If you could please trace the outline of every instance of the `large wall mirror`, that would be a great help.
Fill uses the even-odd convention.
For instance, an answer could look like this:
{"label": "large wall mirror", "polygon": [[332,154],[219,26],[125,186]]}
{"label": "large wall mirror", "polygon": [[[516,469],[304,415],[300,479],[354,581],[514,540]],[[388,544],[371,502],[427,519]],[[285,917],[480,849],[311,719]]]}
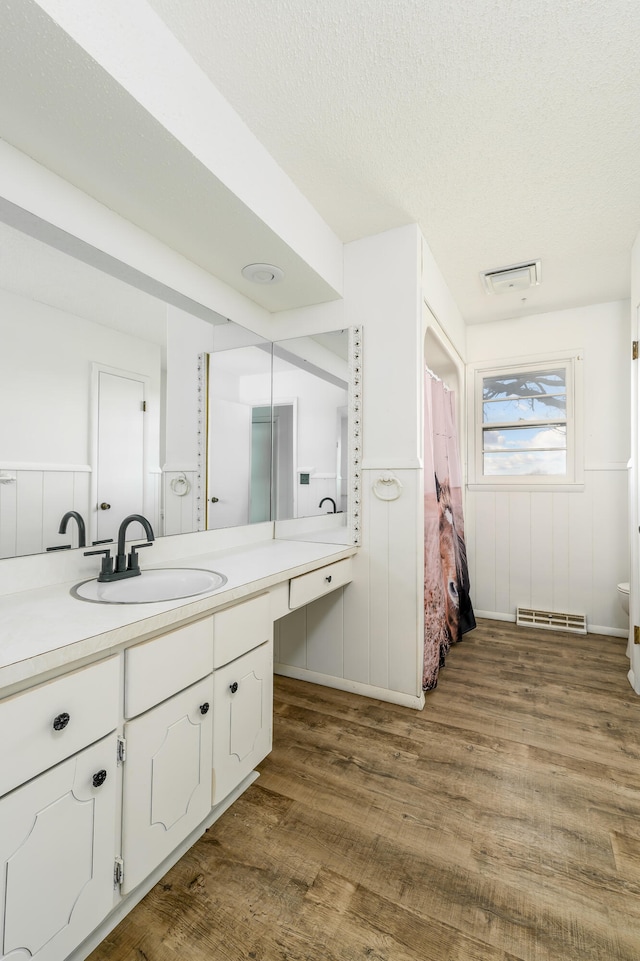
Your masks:
{"label": "large wall mirror", "polygon": [[144,513],[159,536],[334,512],[357,526],[358,498],[347,495],[347,477],[354,481],[354,402],[358,419],[357,389],[349,372],[358,338],[343,331],[274,344],[198,304],[193,311],[154,296],[29,234],[0,222],[0,558],[80,547],[80,529],[74,518],[60,534],[60,520],[71,510],[83,519],[85,545],[116,538],[121,519],[130,513]]}
{"label": "large wall mirror", "polygon": [[[263,341],[235,324],[215,327],[213,352],[207,357],[207,527],[212,528],[274,520],[283,521],[326,517],[332,514],[332,522],[316,526],[317,531],[330,530],[347,542],[354,541],[352,515],[358,499],[354,491],[358,454],[355,430],[359,432],[359,406],[354,399],[357,389],[353,375],[355,353],[360,349],[359,332],[345,329],[271,343]],[[299,524],[291,530],[300,531],[306,526]]]}

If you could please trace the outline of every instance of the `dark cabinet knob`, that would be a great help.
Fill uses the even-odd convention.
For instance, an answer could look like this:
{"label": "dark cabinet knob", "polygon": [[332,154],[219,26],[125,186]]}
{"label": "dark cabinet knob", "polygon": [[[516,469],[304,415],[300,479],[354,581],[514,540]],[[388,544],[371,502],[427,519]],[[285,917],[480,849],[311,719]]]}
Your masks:
{"label": "dark cabinet knob", "polygon": [[54,730],[59,731],[64,729],[68,724],[70,720],[70,716],[67,712],[63,712],[55,717],[53,721],[53,726]]}
{"label": "dark cabinet knob", "polygon": [[233,682],[233,683],[229,685],[230,690],[232,694],[236,693],[238,689],[238,684],[237,682]]}
{"label": "dark cabinet knob", "polygon": [[331,583],[332,579],[332,575],[329,575],[325,577],[325,581],[328,583]]}
{"label": "dark cabinet knob", "polygon": [[110,504],[106,502],[102,502],[100,505],[100,509],[104,511],[112,509]]}
{"label": "dark cabinet knob", "polygon": [[107,772],[103,769],[93,775],[92,781],[94,787],[100,787],[105,781],[107,777]]}
{"label": "dark cabinet knob", "polygon": [[210,706],[208,702],[206,702],[199,706],[200,713],[205,716],[208,712],[210,708]]}
{"label": "dark cabinet knob", "polygon": [[219,498],[215,496],[213,496],[210,498],[210,502],[213,503],[217,503],[219,502]]}

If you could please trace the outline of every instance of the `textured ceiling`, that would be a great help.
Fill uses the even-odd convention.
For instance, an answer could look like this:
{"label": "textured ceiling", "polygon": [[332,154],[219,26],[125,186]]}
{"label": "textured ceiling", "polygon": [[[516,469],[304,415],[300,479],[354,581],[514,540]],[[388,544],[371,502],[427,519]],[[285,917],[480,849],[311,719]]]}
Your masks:
{"label": "textured ceiling", "polygon": [[[465,318],[470,323],[623,298],[629,296],[629,250],[640,223],[640,3],[636,0],[445,0],[215,0],[149,0],[153,8],[337,234],[346,241],[411,222],[418,222]],[[525,293],[489,297],[482,289],[478,272],[534,258],[542,259],[542,285]]]}

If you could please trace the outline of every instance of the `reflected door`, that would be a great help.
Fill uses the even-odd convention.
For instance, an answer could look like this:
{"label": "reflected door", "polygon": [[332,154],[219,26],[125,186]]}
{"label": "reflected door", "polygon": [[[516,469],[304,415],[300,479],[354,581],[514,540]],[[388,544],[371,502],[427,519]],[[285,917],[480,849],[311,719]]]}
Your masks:
{"label": "reflected door", "polygon": [[[95,466],[97,479],[97,510],[96,539],[116,538],[120,521],[130,513],[142,513],[144,506],[144,381],[131,374],[99,370],[97,394],[97,462]],[[138,536],[132,528],[129,537]]]}

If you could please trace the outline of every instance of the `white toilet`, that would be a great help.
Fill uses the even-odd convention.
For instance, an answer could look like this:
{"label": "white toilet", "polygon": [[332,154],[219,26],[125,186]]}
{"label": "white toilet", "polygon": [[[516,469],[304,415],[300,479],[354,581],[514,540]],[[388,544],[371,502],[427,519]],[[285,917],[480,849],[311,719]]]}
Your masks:
{"label": "white toilet", "polygon": [[629,591],[630,587],[629,583],[618,583],[617,588],[618,597],[623,608],[627,615],[629,614]]}

